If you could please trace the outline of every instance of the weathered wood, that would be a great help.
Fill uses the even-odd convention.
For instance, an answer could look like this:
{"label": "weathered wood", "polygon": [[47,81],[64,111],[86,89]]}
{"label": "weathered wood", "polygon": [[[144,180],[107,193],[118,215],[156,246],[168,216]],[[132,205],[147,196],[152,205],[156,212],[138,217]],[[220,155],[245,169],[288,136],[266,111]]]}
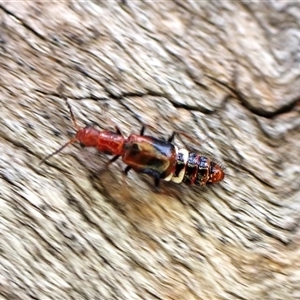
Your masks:
{"label": "weathered wood", "polygon": [[[43,2],[8,1],[0,3],[0,64],[1,68],[0,91],[0,232],[1,236],[0,275],[0,299],[227,299],[300,299],[300,294],[300,157],[300,93],[298,56],[299,4],[285,3],[222,1],[217,2],[197,1],[186,3],[182,1],[128,1]],[[104,129],[118,124],[126,135],[140,130],[142,122],[156,127],[155,136],[166,137],[175,129],[186,132],[199,141],[199,145],[191,145],[189,141],[177,139],[176,143],[197,149],[227,164],[226,182],[211,188],[192,188],[163,182],[161,194],[154,193],[151,177],[129,173],[127,195],[122,188],[122,163],[118,161],[107,171],[101,171],[109,157],[72,145],[40,167],[39,160],[69,139],[72,125],[67,108],[56,89],[63,83],[80,125],[93,123]]]}

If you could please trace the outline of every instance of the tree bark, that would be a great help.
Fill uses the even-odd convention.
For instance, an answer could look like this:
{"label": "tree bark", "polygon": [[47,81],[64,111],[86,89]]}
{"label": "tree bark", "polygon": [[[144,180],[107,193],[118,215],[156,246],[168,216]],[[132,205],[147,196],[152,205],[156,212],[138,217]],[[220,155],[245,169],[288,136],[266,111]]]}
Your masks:
{"label": "tree bark", "polygon": [[[0,91],[0,227],[1,244],[0,265],[0,299],[200,299],[300,299],[300,129],[300,71],[299,64],[300,4],[286,2],[210,1],[128,1],[67,1],[63,2],[1,1],[0,6],[0,64],[1,68]],[[118,125],[125,136],[138,132],[144,123],[155,128],[146,132],[154,137],[167,138],[174,130],[187,133],[191,139],[180,136],[175,140],[176,145],[194,149],[225,164],[227,168],[225,181],[212,187],[193,187],[163,182],[160,193],[155,192],[151,177],[130,172],[124,189],[122,173],[123,163],[119,160],[107,170],[103,169],[110,156],[74,144],[39,166],[40,160],[69,140],[75,131],[67,106],[56,89],[62,84],[79,125],[93,124],[106,130]]]}

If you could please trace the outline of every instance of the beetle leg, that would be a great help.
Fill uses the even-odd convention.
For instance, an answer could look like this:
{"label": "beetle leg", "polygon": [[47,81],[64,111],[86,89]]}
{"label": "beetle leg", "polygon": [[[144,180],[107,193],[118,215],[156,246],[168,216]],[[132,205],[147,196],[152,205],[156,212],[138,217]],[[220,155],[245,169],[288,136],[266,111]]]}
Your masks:
{"label": "beetle leg", "polygon": [[140,136],[143,136],[144,135],[145,127],[144,125],[143,125],[140,131]]}
{"label": "beetle leg", "polygon": [[155,191],[158,192],[160,192],[160,179],[158,178],[154,178]]}
{"label": "beetle leg", "polygon": [[120,156],[121,155],[117,155],[115,156],[106,163],[105,166],[106,170],[109,166],[109,165],[116,161]]}
{"label": "beetle leg", "polygon": [[122,136],[123,136],[121,131],[119,127],[117,126],[115,126],[116,133]]}
{"label": "beetle leg", "polygon": [[173,141],[176,134],[175,130],[170,137],[169,137],[167,141],[171,143]]}
{"label": "beetle leg", "polygon": [[129,171],[133,168],[131,166],[127,166],[124,171],[125,175],[127,176]]}

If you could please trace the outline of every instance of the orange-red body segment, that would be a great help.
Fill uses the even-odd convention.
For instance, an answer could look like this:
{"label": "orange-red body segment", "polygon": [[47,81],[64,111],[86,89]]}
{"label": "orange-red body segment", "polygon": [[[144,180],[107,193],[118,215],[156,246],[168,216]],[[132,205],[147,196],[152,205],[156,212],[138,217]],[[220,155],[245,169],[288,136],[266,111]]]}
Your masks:
{"label": "orange-red body segment", "polygon": [[100,131],[92,127],[84,127],[86,128],[79,129],[76,134],[76,138],[80,143],[86,147],[95,147],[98,151],[103,152],[107,154],[114,155],[121,155],[122,153],[125,140],[123,136],[117,133],[110,131]]}
{"label": "orange-red body segment", "polygon": [[225,172],[224,171],[221,167],[221,166],[213,162],[212,163],[211,170],[210,174],[211,174],[209,179],[208,182],[213,184],[216,183],[217,183],[223,180],[225,176]]}

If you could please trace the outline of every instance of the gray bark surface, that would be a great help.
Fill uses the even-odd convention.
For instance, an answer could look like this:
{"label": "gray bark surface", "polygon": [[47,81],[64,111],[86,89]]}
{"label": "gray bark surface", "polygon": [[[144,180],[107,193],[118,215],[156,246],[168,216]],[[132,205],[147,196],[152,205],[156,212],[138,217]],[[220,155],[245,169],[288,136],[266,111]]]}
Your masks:
{"label": "gray bark surface", "polygon": [[[300,5],[292,2],[204,1],[68,1],[62,2],[0,1],[0,239],[0,299],[129,299],[197,300],[265,299],[300,299],[300,72],[299,63]],[[130,172],[127,181],[127,190],[122,183],[123,164],[120,159],[104,172],[103,167],[110,157],[73,144],[40,166],[40,160],[66,142],[75,132],[67,107],[57,90],[62,84],[80,127],[90,123],[103,129],[112,129],[116,123],[125,135],[138,133],[143,123],[151,125],[155,130],[146,129],[148,134],[165,139],[175,130],[187,133],[195,142],[181,136],[175,139],[176,144],[216,159],[227,166],[225,181],[212,187],[192,187],[163,182],[160,194],[154,191],[152,177]]]}

